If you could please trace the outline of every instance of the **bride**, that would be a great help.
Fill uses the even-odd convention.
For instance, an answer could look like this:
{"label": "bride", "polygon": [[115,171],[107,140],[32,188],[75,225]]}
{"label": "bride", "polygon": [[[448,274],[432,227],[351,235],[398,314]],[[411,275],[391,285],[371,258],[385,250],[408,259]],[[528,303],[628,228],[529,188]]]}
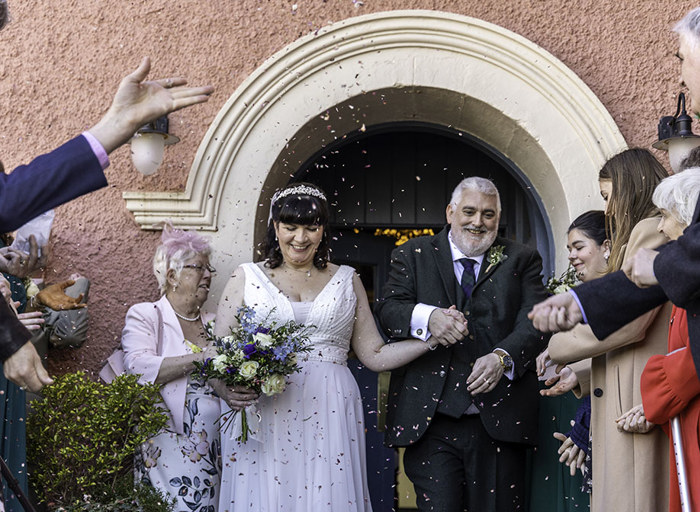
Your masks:
{"label": "bride", "polygon": [[255,395],[251,390],[238,387],[227,391],[221,410],[248,408],[248,419],[259,415],[260,420],[246,443],[238,442],[234,432],[221,432],[223,467],[219,511],[371,511],[365,463],[365,435],[360,391],[346,363],[348,351],[352,349],[363,364],[375,372],[400,367],[437,346],[437,341],[407,340],[385,345],[376,328],[363,285],[351,267],[329,264],[328,204],[323,191],[311,184],[294,184],[277,192],[272,199],[271,214],[264,249],[267,260],[260,263],[246,263],[237,268],[225,288],[217,312],[216,335],[228,335],[238,308],[244,304],[253,308],[260,320],[271,312],[271,318],[282,322],[292,319],[313,327],[309,340],[313,349],[300,359],[301,372],[290,375],[286,391],[271,397]]}

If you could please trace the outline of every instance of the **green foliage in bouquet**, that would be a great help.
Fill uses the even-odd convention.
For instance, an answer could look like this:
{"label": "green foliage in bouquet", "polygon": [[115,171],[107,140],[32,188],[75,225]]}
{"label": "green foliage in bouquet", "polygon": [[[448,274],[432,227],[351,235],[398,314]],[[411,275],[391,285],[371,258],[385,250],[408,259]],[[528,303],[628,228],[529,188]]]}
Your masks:
{"label": "green foliage in bouquet", "polygon": [[27,440],[30,483],[40,500],[59,510],[98,510],[111,511],[132,510],[165,511],[172,510],[172,505],[155,490],[142,487],[134,488],[133,457],[139,445],[165,427],[168,417],[166,412],[158,406],[162,399],[157,385],[138,385],[136,375],[120,375],[110,384],[91,381],[85,372],[75,372],[55,379],[55,383],[44,388],[42,400],[34,401],[27,419]]}

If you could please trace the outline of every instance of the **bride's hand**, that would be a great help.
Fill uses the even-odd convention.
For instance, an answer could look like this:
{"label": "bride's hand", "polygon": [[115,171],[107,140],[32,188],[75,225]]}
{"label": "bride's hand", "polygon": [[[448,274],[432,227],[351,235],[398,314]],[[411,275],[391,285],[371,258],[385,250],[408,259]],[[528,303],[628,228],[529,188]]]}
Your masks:
{"label": "bride's hand", "polygon": [[238,411],[252,405],[259,396],[254,390],[241,386],[227,386],[221,381],[212,379],[211,384],[216,393],[223,399],[232,410]]}

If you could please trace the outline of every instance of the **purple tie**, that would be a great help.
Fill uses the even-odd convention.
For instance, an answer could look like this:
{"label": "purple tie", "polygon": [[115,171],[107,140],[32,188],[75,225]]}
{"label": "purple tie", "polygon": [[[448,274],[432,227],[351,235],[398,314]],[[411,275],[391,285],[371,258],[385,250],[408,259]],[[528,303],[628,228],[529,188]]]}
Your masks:
{"label": "purple tie", "polygon": [[471,298],[472,291],[475,283],[474,270],[474,266],[477,261],[467,258],[462,258],[458,260],[462,265],[464,270],[463,271],[460,284],[467,298]]}

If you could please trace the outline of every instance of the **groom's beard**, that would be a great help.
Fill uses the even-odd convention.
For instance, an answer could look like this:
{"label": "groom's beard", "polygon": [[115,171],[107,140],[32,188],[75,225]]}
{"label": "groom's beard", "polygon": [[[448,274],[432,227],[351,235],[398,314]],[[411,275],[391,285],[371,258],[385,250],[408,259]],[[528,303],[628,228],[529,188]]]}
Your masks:
{"label": "groom's beard", "polygon": [[454,243],[461,252],[466,256],[470,257],[482,255],[491,247],[497,235],[497,231],[488,232],[484,230],[483,234],[476,236],[470,233],[467,229],[475,229],[469,226],[453,229],[452,238]]}

